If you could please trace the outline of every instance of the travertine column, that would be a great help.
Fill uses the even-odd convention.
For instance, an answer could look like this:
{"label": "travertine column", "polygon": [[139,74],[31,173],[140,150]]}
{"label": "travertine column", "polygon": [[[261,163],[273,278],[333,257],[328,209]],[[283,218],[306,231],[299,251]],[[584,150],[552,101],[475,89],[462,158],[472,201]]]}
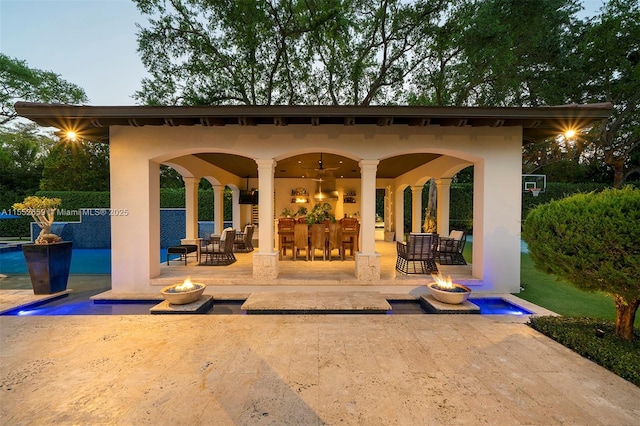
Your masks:
{"label": "travertine column", "polygon": [[355,254],[356,278],[365,281],[371,281],[380,279],[380,254],[375,252],[375,217],[376,195],[376,178],[377,166],[380,160],[361,160],[359,164],[361,169],[361,209],[362,213],[360,219],[360,251]]}
{"label": "travertine column", "polygon": [[437,228],[439,236],[448,236],[450,231],[449,229],[450,209],[450,189],[452,178],[441,178],[435,180],[437,192]]}
{"label": "travertine column", "polygon": [[185,213],[186,217],[185,228],[185,239],[193,239],[198,237],[198,188],[199,178],[197,179],[193,177],[182,177],[185,184]]}
{"label": "travertine column", "polygon": [[423,186],[413,186],[412,189],[412,232],[417,233],[422,232],[422,196]]}
{"label": "travertine column", "polygon": [[213,185],[214,201],[214,214],[213,218],[214,222],[214,234],[221,235],[224,227],[223,225],[224,219],[224,185]]}
{"label": "travertine column", "polygon": [[271,159],[257,159],[256,162],[258,167],[259,213],[259,223],[258,230],[259,235],[258,252],[253,255],[253,277],[257,279],[274,279],[278,277],[278,253],[274,248],[274,240],[275,240],[273,215],[274,207],[274,176],[276,161]]}

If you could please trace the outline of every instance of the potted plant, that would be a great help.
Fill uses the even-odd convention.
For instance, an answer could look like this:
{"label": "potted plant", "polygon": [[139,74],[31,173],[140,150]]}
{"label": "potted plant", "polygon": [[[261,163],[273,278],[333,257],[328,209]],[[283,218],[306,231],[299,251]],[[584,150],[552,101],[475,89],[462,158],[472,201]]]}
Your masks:
{"label": "potted plant", "polygon": [[305,217],[307,214],[308,210],[306,207],[302,206],[300,206],[295,214],[295,217]]}
{"label": "potted plant", "polygon": [[36,196],[27,196],[22,203],[15,203],[12,207],[21,213],[31,215],[41,230],[34,244],[23,244],[22,248],[33,288],[35,294],[52,294],[66,290],[70,267],[72,251],[72,241],[61,241],[60,236],[51,233],[51,227],[53,223],[56,210],[61,203],[61,199]]}
{"label": "potted plant", "polygon": [[330,204],[325,202],[326,203],[317,203],[311,210],[307,215],[307,222],[310,226],[312,224],[321,223],[327,221],[335,222],[335,217],[329,213],[332,208]]}
{"label": "potted plant", "polygon": [[284,208],[281,214],[281,217],[289,218],[293,217],[295,213],[294,212],[293,210],[288,208]]}

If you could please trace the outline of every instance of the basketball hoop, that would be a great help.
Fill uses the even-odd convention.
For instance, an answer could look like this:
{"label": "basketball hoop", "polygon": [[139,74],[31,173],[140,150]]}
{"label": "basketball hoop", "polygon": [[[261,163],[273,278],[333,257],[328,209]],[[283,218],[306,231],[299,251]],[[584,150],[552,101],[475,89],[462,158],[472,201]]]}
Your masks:
{"label": "basketball hoop", "polygon": [[529,190],[532,194],[534,197],[538,197],[539,193],[541,192],[541,188],[530,188]]}

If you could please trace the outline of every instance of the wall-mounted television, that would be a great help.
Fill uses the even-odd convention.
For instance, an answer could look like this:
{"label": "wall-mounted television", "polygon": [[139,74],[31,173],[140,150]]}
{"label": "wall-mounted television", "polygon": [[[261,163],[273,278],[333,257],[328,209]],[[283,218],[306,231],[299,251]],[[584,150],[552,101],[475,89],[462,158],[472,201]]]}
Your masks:
{"label": "wall-mounted television", "polygon": [[249,204],[254,205],[258,204],[258,191],[256,190],[240,190],[239,197],[239,204]]}

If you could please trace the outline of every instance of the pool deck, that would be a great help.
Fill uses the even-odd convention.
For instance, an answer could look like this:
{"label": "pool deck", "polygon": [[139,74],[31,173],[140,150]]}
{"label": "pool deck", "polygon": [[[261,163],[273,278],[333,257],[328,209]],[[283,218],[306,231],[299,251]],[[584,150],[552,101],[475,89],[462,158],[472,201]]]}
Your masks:
{"label": "pool deck", "polygon": [[[322,314],[318,315],[105,315],[83,316],[0,316],[0,424],[281,425],[449,425],[454,424],[527,425],[637,425],[640,418],[640,389],[525,325],[527,317],[443,314],[439,315]],[[0,305],[5,306],[29,300],[28,277],[11,277],[0,281]],[[364,288],[336,283],[332,286],[276,285],[270,291],[322,293],[332,289],[348,295]],[[71,276],[69,297],[90,287],[97,292],[109,287],[109,276]],[[212,285],[206,290],[215,297],[235,297],[266,288],[247,285]],[[364,290],[416,299],[424,286],[367,286]],[[514,296],[504,295],[524,307],[533,308]]]}
{"label": "pool deck", "polygon": [[529,425],[637,425],[640,417],[640,389],[519,322],[503,317],[472,315],[373,315],[158,315],[23,317],[0,317],[0,393],[0,424],[281,425],[448,425],[452,424]]}

